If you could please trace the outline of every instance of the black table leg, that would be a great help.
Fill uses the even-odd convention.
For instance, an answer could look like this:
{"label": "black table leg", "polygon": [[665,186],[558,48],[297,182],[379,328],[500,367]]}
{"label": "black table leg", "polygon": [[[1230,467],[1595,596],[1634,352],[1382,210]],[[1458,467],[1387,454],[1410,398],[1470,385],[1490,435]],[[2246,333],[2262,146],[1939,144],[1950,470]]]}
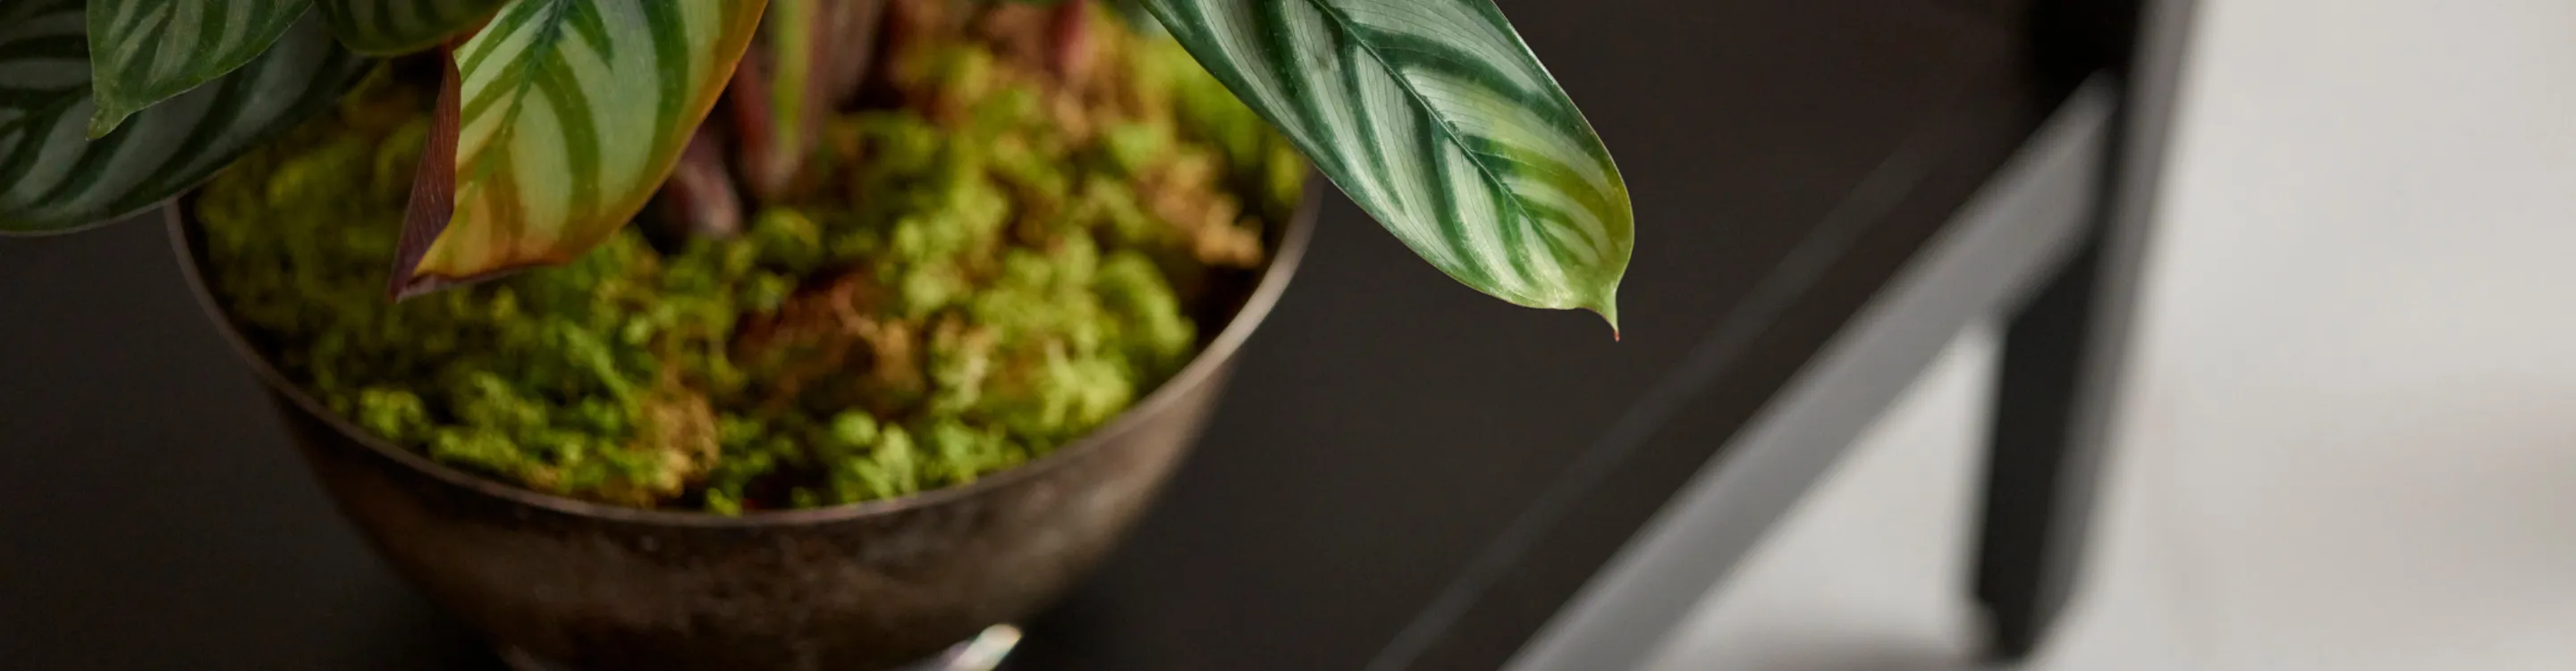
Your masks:
{"label": "black table leg", "polygon": [[2033,650],[2069,597],[2076,567],[2081,563],[2105,448],[2105,426],[2117,382],[2121,331],[2135,282],[2134,274],[2108,272],[2120,262],[2100,229],[2055,278],[2012,318],[2005,338],[1995,404],[1974,595],[1990,616],[1993,657],[2016,661]]}
{"label": "black table leg", "polygon": [[2049,5],[2060,17],[2109,16],[2115,18],[2040,23],[2091,27],[2102,42],[2114,43],[2111,67],[2129,78],[2115,123],[2117,145],[2104,166],[2106,191],[2099,203],[2096,227],[2074,258],[2008,318],[1997,385],[1973,595],[1990,617],[1992,659],[2017,662],[2036,650],[2067,603],[2084,555],[2124,358],[2143,251],[2167,144],[2175,91],[2193,12],[2190,0],[2074,1]]}

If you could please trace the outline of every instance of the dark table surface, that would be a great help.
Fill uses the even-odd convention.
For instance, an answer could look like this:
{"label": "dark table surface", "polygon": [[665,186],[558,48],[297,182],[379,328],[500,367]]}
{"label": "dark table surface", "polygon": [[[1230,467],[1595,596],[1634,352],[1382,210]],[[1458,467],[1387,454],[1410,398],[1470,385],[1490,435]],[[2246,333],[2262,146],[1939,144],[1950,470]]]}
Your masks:
{"label": "dark table surface", "polygon": [[[2072,90],[2072,78],[2041,75],[2011,2],[1965,0],[1505,0],[1501,4],[1614,149],[1634,195],[1640,244],[1621,296],[1626,339],[1617,343],[1591,314],[1524,311],[1478,295],[1431,270],[1339,197],[1329,199],[1305,269],[1242,359],[1230,396],[1158,507],[1098,575],[1057,610],[1033,620],[1010,669],[1339,669],[1392,660],[1426,668],[1493,668],[1511,655],[1930,237]],[[377,563],[308,481],[253,380],[196,311],[158,226],[132,223],[68,237],[0,240],[0,659],[10,668],[480,669],[494,663],[469,633],[440,615]],[[1717,365],[1673,379],[1694,350]]]}

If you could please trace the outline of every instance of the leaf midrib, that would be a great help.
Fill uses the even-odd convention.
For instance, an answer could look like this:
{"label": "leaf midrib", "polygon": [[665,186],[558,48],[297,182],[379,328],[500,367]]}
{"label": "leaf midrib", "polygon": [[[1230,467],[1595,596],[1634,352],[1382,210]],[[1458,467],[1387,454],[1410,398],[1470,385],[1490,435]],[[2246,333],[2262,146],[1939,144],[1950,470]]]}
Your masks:
{"label": "leaf midrib", "polygon": [[[1356,24],[1324,0],[1303,0],[1314,7],[1373,61],[1379,65],[1417,105],[1428,112],[1436,112],[1437,108],[1431,105],[1409,80],[1367,41],[1362,38]],[[1493,191],[1499,192],[1515,214],[1525,221],[1530,217],[1522,198],[1486,164],[1483,153],[1475,150],[1460,139],[1463,134],[1454,127],[1449,120],[1436,113],[1425,113],[1438,128],[1438,134],[1461,152]],[[1542,239],[1539,244],[1549,244]]]}

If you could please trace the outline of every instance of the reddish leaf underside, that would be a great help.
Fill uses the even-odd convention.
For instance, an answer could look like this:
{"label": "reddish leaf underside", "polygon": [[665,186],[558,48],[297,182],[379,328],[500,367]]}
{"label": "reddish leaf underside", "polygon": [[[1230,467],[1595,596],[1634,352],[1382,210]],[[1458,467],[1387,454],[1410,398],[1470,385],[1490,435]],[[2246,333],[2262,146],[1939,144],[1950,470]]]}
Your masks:
{"label": "reddish leaf underside", "polygon": [[444,46],[439,49],[441,81],[432,116],[432,123],[411,189],[388,290],[391,297],[398,300],[434,291],[444,285],[436,277],[416,277],[414,273],[430,246],[447,228],[455,208],[455,164],[461,117],[461,79],[452,49]]}

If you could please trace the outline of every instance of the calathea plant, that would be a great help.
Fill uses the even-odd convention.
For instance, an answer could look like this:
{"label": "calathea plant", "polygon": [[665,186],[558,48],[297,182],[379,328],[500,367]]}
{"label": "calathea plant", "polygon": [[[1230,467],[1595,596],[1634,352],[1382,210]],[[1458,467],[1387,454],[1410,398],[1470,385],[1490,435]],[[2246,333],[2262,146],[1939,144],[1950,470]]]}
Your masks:
{"label": "calathea plant", "polygon": [[[0,233],[64,233],[137,211],[191,188],[258,142],[322,111],[377,59],[435,51],[447,70],[390,285],[399,296],[575,258],[635,217],[682,161],[696,130],[728,86],[764,23],[784,28],[764,42],[776,76],[753,79],[776,122],[765,141],[794,146],[808,86],[832,59],[805,57],[851,45],[826,31],[852,29],[845,0],[0,0]],[[1632,247],[1632,215],[1623,181],[1598,136],[1489,0],[1141,0],[1142,7],[1243,101],[1282,131],[1331,181],[1428,262],[1473,288],[1523,306],[1592,309],[1616,324],[1614,295]],[[755,192],[768,172],[790,174],[793,166],[744,169]]]}

